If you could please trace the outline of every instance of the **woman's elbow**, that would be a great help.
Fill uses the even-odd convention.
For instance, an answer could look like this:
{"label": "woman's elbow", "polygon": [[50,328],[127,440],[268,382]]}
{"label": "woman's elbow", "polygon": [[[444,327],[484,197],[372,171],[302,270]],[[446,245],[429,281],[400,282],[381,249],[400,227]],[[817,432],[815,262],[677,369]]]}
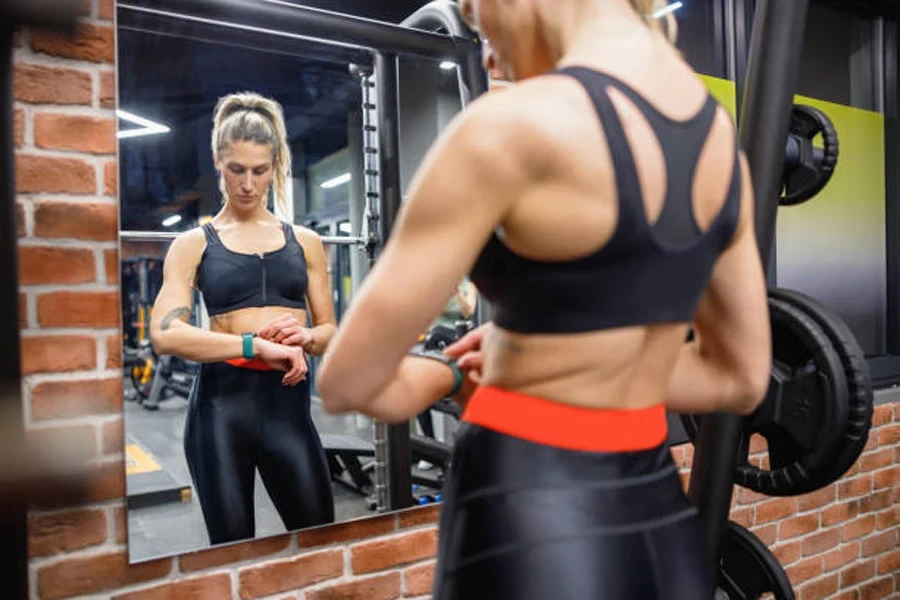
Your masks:
{"label": "woman's elbow", "polygon": [[169,336],[164,332],[156,328],[151,326],[149,334],[149,338],[152,349],[158,355],[165,355],[172,354],[172,350],[169,343]]}
{"label": "woman's elbow", "polygon": [[333,414],[339,414],[349,412],[356,409],[356,403],[345,382],[338,377],[328,361],[323,361],[316,374],[315,385],[326,413]]}
{"label": "woman's elbow", "polygon": [[771,359],[767,354],[765,359],[748,366],[742,374],[736,380],[736,406],[738,413],[745,416],[753,413],[765,399],[770,383]]}

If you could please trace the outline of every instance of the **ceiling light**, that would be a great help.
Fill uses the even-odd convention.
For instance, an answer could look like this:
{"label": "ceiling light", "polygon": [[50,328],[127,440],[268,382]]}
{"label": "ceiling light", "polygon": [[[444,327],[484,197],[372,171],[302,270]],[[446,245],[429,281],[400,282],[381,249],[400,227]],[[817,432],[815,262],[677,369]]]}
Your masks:
{"label": "ceiling light", "polygon": [[120,109],[115,112],[119,118],[125,121],[140,126],[136,128],[121,130],[117,131],[117,138],[121,139],[149,135],[165,133],[169,132],[170,128],[166,126],[133,114]]}
{"label": "ceiling light", "polygon": [[351,180],[351,173],[345,173],[338,176],[328,180],[320,184],[320,187],[326,189],[330,189],[346,183]]}
{"label": "ceiling light", "polygon": [[348,234],[352,233],[352,227],[350,223],[348,222],[341,222],[339,225],[339,232]]}
{"label": "ceiling light", "polygon": [[453,61],[445,60],[440,63],[439,67],[444,70],[451,70],[457,67],[457,63]]}
{"label": "ceiling light", "polygon": [[178,214],[174,214],[166,218],[162,221],[162,225],[166,227],[170,227],[176,224],[182,220],[182,216]]}
{"label": "ceiling light", "polygon": [[653,13],[652,17],[658,19],[683,7],[683,2],[678,1],[660,9]]}

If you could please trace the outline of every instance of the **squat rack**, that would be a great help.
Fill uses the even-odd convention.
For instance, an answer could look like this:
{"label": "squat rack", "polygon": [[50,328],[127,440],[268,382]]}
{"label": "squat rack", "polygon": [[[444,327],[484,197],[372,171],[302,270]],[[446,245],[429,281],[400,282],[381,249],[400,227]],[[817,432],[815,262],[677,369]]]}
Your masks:
{"label": "squat rack", "polygon": [[[184,20],[207,25],[228,25],[246,32],[294,36],[298,45],[313,43],[373,54],[379,106],[377,123],[380,151],[380,242],[375,253],[384,245],[401,202],[397,158],[399,144],[397,55],[406,54],[458,62],[463,100],[475,98],[487,88],[479,63],[479,43],[476,36],[467,37],[457,13],[441,8],[448,0],[436,0],[432,9],[419,11],[401,26],[270,0],[142,0],[140,5],[118,3],[120,18],[139,18],[143,30],[165,34],[173,22]],[[757,0],[756,18],[743,101],[740,139],[750,164],[757,201],[756,224],[763,265],[768,263],[777,206],[777,192],[809,0]],[[12,127],[12,29],[14,25],[73,26],[79,2],[70,0],[46,0],[35,4],[0,0],[0,133],[0,195],[0,301],[0,308],[8,318],[0,320],[0,335],[7,358],[0,362],[0,402],[10,405],[21,422],[19,332],[14,315],[18,314],[18,287]],[[740,436],[741,419],[731,415],[717,415],[704,420],[697,443],[688,494],[699,508],[714,561],[718,563],[733,490],[733,473]],[[390,483],[388,510],[410,506],[408,439],[403,440],[403,426],[387,427]],[[27,597],[25,511],[15,523],[8,525],[3,538],[16,547],[4,566],[14,595]],[[434,33],[439,27],[450,34]],[[17,593],[16,582],[21,582],[21,593]]]}

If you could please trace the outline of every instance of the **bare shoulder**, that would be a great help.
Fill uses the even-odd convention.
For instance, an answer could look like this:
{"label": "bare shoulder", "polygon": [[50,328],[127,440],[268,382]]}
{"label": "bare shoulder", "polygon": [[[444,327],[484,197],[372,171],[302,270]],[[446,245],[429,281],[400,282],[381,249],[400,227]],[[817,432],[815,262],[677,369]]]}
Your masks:
{"label": "bare shoulder", "polygon": [[206,247],[206,237],[201,227],[196,227],[179,234],[172,242],[168,251],[167,260],[172,259],[191,262],[199,262],[201,256]]}
{"label": "bare shoulder", "polygon": [[322,241],[321,237],[317,232],[302,225],[292,225],[292,229],[297,240],[301,245],[305,252],[309,253],[313,249],[322,247]]}

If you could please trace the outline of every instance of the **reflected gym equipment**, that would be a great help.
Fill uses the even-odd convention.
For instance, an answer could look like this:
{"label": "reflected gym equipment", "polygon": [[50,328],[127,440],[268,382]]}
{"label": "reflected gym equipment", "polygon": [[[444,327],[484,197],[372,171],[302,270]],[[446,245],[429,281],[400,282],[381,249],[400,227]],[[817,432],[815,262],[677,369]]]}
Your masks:
{"label": "reflected gym equipment", "polygon": [[[779,198],[779,206],[791,206],[805,202],[821,192],[833,176],[839,155],[839,143],[837,131],[825,113],[818,109],[805,105],[795,105],[791,114],[790,131],[786,148],[784,170],[782,177],[784,188]],[[823,148],[814,147],[813,142],[820,135],[823,141]]]}

